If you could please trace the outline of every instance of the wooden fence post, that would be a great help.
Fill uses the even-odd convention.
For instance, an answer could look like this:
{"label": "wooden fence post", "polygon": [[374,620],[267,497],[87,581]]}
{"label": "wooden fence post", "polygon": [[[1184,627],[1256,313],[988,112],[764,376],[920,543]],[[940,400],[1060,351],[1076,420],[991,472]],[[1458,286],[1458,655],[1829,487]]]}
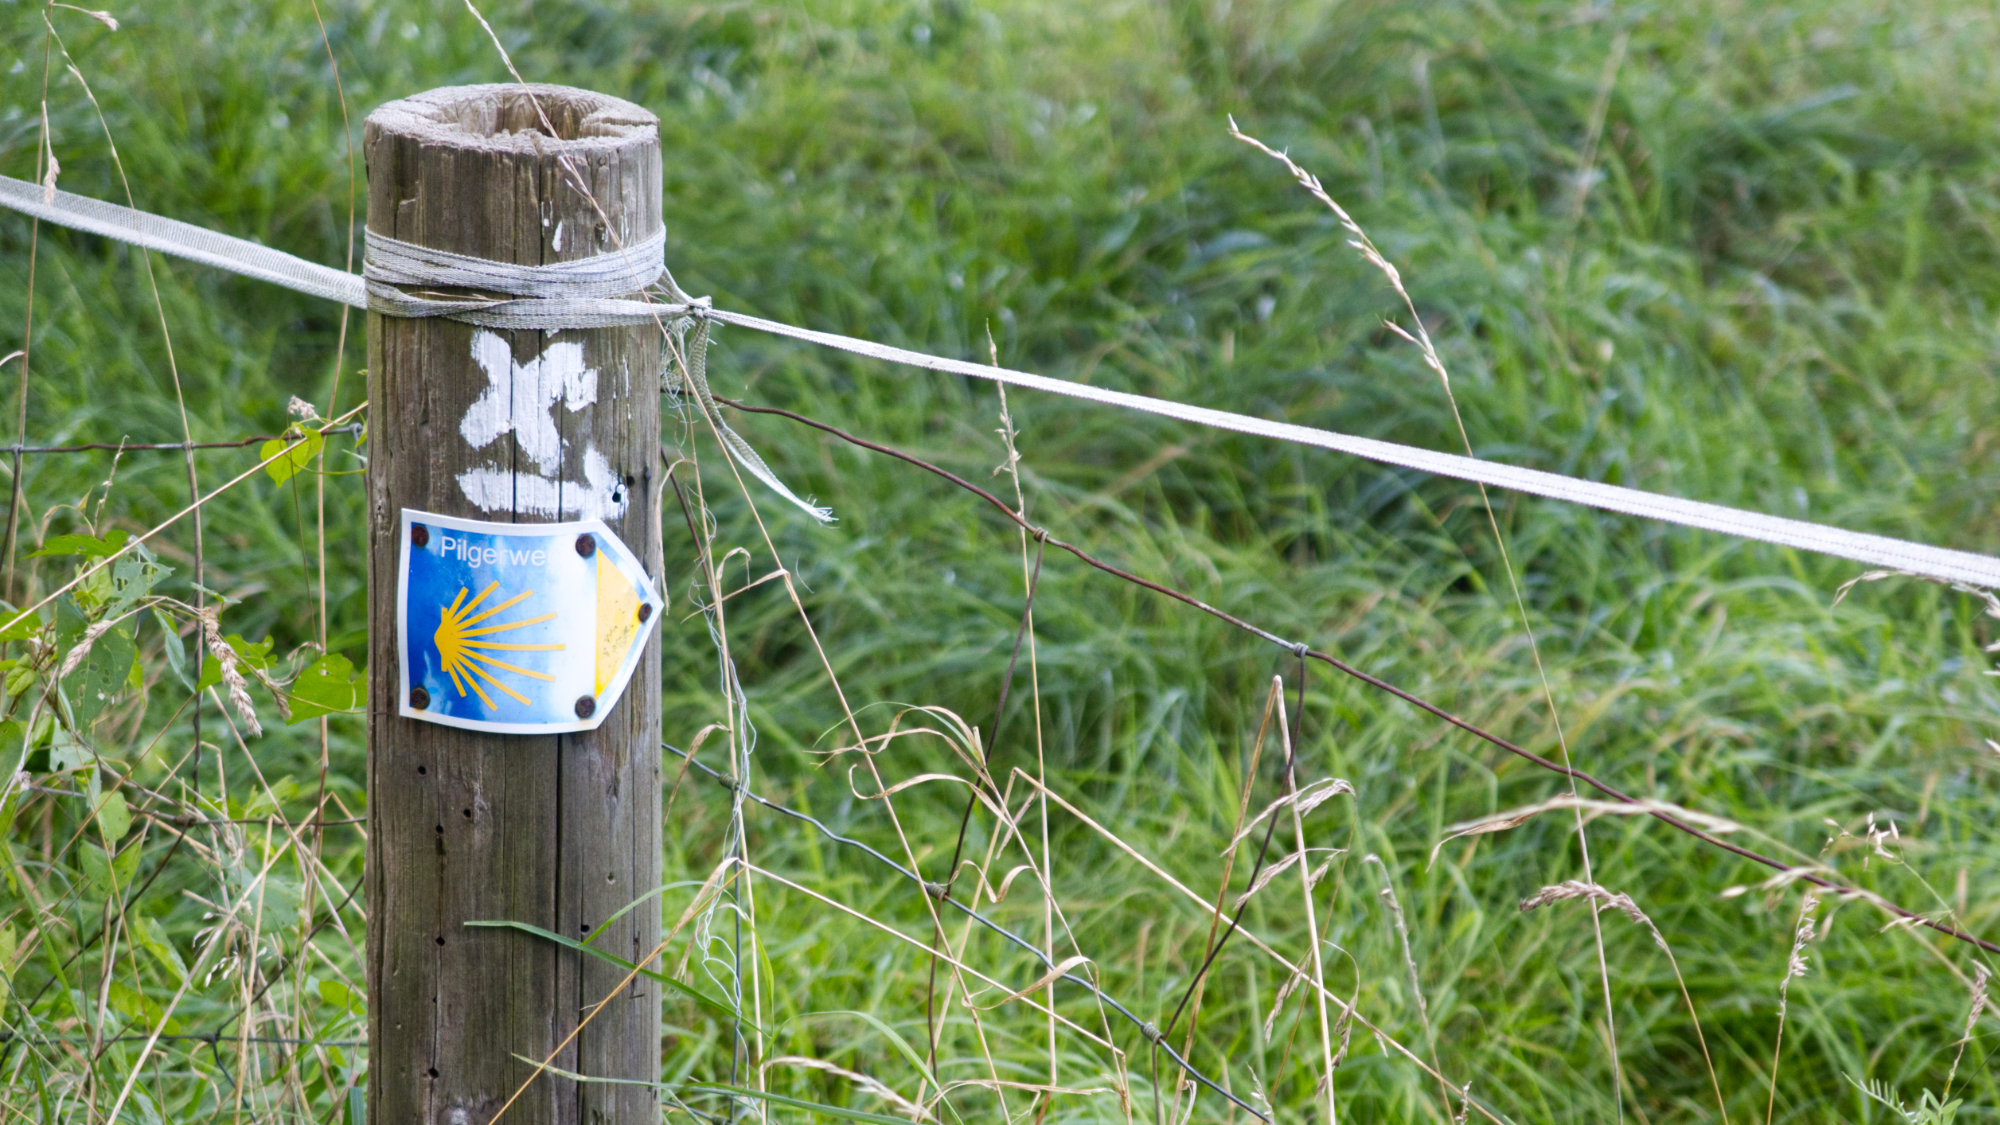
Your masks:
{"label": "wooden fence post", "polygon": [[[367,974],[369,1009],[368,1120],[375,1125],[485,1125],[534,1069],[515,1056],[544,1059],[626,972],[517,929],[466,927],[473,920],[517,920],[578,940],[660,882],[659,651],[650,643],[624,697],[596,731],[534,736],[479,733],[397,717],[397,701],[410,691],[396,660],[397,574],[401,509],[519,524],[601,517],[660,579],[658,432],[660,332],[652,326],[551,332],[490,330],[444,319],[368,317],[371,693],[368,751]],[[531,266],[618,252],[661,229],[661,164],[656,117],[636,105],[594,93],[549,85],[444,88],[379,107],[365,122],[369,230],[422,246]],[[616,996],[553,1062],[565,1071],[615,1079],[658,1079],[660,991],[643,976]],[[543,1074],[506,1114],[509,1125],[658,1122],[657,1096],[646,1087],[571,1081]],[[594,944],[628,961],[645,957],[659,939],[660,906],[649,899],[611,926]]]}

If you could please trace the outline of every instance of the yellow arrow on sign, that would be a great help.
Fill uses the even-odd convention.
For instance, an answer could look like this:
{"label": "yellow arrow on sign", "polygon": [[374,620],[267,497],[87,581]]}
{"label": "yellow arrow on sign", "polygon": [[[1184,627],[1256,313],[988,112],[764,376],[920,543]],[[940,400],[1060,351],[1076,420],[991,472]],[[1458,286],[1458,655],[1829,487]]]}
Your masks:
{"label": "yellow arrow on sign", "polygon": [[597,551],[596,623],[597,647],[595,670],[595,690],[600,695],[617,675],[643,622],[640,612],[645,602],[642,594],[610,559],[607,551]]}

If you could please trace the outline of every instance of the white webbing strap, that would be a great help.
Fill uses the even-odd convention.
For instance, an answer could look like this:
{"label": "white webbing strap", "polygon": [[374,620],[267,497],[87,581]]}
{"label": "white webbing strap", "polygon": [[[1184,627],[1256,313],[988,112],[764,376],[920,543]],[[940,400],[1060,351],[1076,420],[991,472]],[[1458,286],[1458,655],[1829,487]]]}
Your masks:
{"label": "white webbing strap", "polygon": [[[644,324],[685,315],[686,310],[620,296],[644,291],[663,275],[664,231],[626,250],[548,266],[521,266],[437,251],[366,231],[368,275],[360,277],[244,240],[103,201],[0,176],[0,205],[61,226],[93,233],[352,306],[406,318],[443,317],[497,329],[555,330]],[[504,298],[427,296],[404,292],[398,286],[471,288],[512,295]]]}
{"label": "white webbing strap", "polygon": [[1127,393],[987,365],[932,356],[887,345],[802,328],[717,309],[708,315],[719,321],[887,361],[983,379],[1167,417],[1199,425],[1332,450],[1391,465],[1636,516],[1834,556],[1950,582],[2000,589],[2000,560],[1993,557],[1690,500],[1489,461]]}
{"label": "white webbing strap", "polygon": [[536,298],[614,298],[645,290],[657,281],[664,269],[665,232],[663,227],[644,240],[587,257],[541,265],[521,265],[451,252],[396,239],[371,230],[365,230],[365,274],[369,280],[397,286],[462,287]]}
{"label": "white webbing strap", "polygon": [[[1838,557],[1947,582],[2000,590],[2000,558],[1758,513],[1493,462],[1074,383],[1020,371],[942,357],[707,307],[673,291],[673,304],[577,297],[563,311],[580,316],[631,317],[713,320],[894,363],[989,380],[1166,417],[1198,425],[1327,449],[1387,464],[1601,509]],[[225,235],[60,191],[47,201],[39,186],[0,176],[0,204],[58,224],[96,233],[359,307],[368,307],[371,294],[361,278]],[[475,315],[527,316],[520,306],[551,304],[547,297],[510,300],[468,300],[466,309],[441,314],[469,320]],[[779,486],[774,486],[819,518],[821,514]]]}
{"label": "white webbing strap", "polygon": [[[676,314],[654,303],[629,298],[654,286],[664,275],[665,232],[663,227],[645,240],[588,257],[538,266],[507,263],[428,247],[365,230],[364,271],[368,308],[386,315],[408,318],[443,317],[491,328],[554,331],[570,328],[599,328],[649,324]],[[500,298],[412,292],[421,289],[468,289],[508,295]]]}
{"label": "white webbing strap", "polygon": [[107,202],[0,176],[0,205],[61,226],[97,234],[356,307],[367,307],[366,289],[362,278],[243,240]]}

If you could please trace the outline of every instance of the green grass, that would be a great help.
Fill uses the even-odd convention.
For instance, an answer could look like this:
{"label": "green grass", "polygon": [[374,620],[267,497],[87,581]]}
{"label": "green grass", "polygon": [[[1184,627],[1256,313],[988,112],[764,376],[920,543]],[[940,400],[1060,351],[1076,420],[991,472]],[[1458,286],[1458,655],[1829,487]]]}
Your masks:
{"label": "green grass", "polygon": [[[951,355],[984,358],[1072,379],[1448,450],[1458,442],[1437,380],[1381,325],[1395,298],[1281,168],[1227,138],[1224,114],[1317,172],[1405,273],[1481,456],[1989,553],[2000,549],[2000,26],[1984,3],[1431,4],[816,0],[787,4],[492,3],[486,10],[525,75],[623,95],[662,115],[671,265],[682,285],[729,308]],[[1834,867],[1840,880],[1997,936],[2000,688],[1978,599],[1900,579],[1831,597],[1857,566],[1497,493],[1494,497],[1577,764],[1629,790],[1739,821],[1753,847]],[[1016,393],[1030,515],[1095,553],[1347,659],[1542,752],[1556,752],[1545,705],[1476,492],[1369,463]],[[1592,926],[1578,903],[1519,914],[1517,899],[1582,871],[1565,814],[1429,852],[1447,825],[1565,792],[1561,781],[1320,668],[1308,683],[1299,772],[1355,784],[1306,821],[1315,845],[1352,849],[1318,894],[1330,983],[1383,1028],[1514,1122],[1616,1118]],[[101,104],[140,206],[337,264],[345,253],[349,179],[340,108],[311,6],[221,2],[133,5],[116,33],[63,8],[52,17]],[[1035,601],[1039,696],[1051,784],[1202,894],[1213,894],[1269,677],[1296,673],[1282,651],[1051,554]],[[902,703],[941,706],[989,728],[1023,599],[1019,542],[1007,523],[946,483],[768,416],[738,426],[790,484],[836,509],[828,530],[754,493],[848,695],[877,734]],[[95,1060],[48,1041],[146,1026],[179,983],[133,934],[154,934],[193,964],[206,898],[251,879],[276,846],[253,831],[200,862],[146,821],[124,840],[147,894],[78,843],[78,797],[13,794],[0,922],[24,952],[12,975],[0,1049],[0,1115],[77,1121],[108,1110],[138,1050],[117,1042]],[[1964,1026],[1976,951],[1851,903],[1824,906],[1807,976],[1791,982],[1776,1120],[1894,1120],[1859,1084],[1879,1082],[1909,1106],[1942,1089]],[[1758,887],[1767,873],[1643,819],[1603,818],[1589,829],[1597,881],[1634,897],[1670,943],[1696,1003],[1732,1121],[1762,1121],[1798,893]],[[37,264],[29,441],[180,439],[180,416],[145,273],[124,249],[43,228]],[[925,960],[861,923],[764,882],[757,889],[768,1055],[816,1055],[917,1096],[921,1073],[863,1011],[923,1049]],[[289,396],[334,400],[336,308],[205,269],[155,260],[191,429],[198,440],[279,432]],[[718,393],[800,410],[984,480],[1004,458],[990,385],[892,369],[725,329],[710,359]],[[784,591],[772,583],[730,602],[730,637],[757,734],[758,789],[891,851],[886,819],[811,752],[839,744],[840,709]],[[1203,916],[1099,837],[1052,814],[1056,898],[1110,993],[1162,1023],[1200,960]],[[222,627],[290,652],[317,635],[313,477],[249,484],[205,519],[207,586],[232,598]],[[1638,926],[1603,915],[1626,1115],[1637,1121],[1720,1121],[1670,966]],[[388,98],[506,73],[463,5],[324,4],[353,122]],[[1310,1006],[1261,1029],[1280,978],[1240,942],[1215,967],[1194,1059],[1295,1120],[1317,1120],[1318,1024]],[[327,929],[297,970],[299,867],[280,856],[255,957],[267,1033],[362,1039],[355,948]],[[865,859],[753,808],[753,858],[912,934],[924,931],[922,901]],[[679,746],[724,715],[691,544],[669,519],[665,737]],[[180,687],[150,622],[138,635],[147,686],[101,718],[91,741],[110,766],[151,788],[189,748]],[[266,736],[201,767],[215,809],[259,817],[252,760],[293,822],[308,817],[320,777],[317,739],[265,709]],[[246,1120],[337,1120],[366,1052],[285,1053],[265,1047],[240,1088]],[[181,1121],[232,1115],[240,1059],[180,1040],[156,1053],[125,1118]],[[0,172],[34,175],[44,30],[33,2],[0,5]],[[1344,1120],[1449,1120],[1436,1084],[1360,1031],[1333,1082]],[[326,477],[331,648],[365,657],[361,478]],[[47,117],[69,191],[122,195],[94,110],[57,55]],[[82,527],[74,505],[107,477],[109,456],[28,459],[26,543]],[[141,530],[185,504],[187,477],[175,453],[125,455],[99,525]],[[729,810],[721,789],[690,779],[668,825],[667,879],[700,879],[717,861]],[[663,1077],[728,1082],[730,1031],[698,1004],[671,1005]],[[948,858],[963,794],[935,784],[898,795],[897,807],[933,878]],[[1046,1080],[1044,1024],[1018,1005],[983,1014],[1001,1078]],[[21,346],[28,224],[0,216],[0,353]],[[1988,1020],[1955,1074],[1960,1123],[2000,1118]],[[173,1014],[189,1034],[218,1028],[245,998],[242,972],[195,980]],[[718,540],[770,565],[739,494],[704,447]],[[1252,902],[1246,921],[1295,957],[1306,951],[1297,891],[1280,882]],[[820,1071],[773,1068],[774,1093],[878,1113],[887,1105]],[[993,750],[997,769],[1034,765],[1032,699],[1023,669]],[[328,788],[361,810],[363,724],[334,721]],[[1392,871],[1435,1036],[1424,1031],[1368,852]],[[1111,1057],[1074,1036],[1057,1043],[1064,1086],[1113,1086]],[[962,1008],[945,1032],[940,1081],[989,1076]],[[942,744],[904,742],[881,759],[890,780],[952,764]],[[1153,1112],[1142,1039],[1116,1024],[1141,1121]],[[966,958],[1017,985],[1038,970],[983,936]],[[1116,1096],[1066,1095],[1051,1120],[1126,1120]],[[348,887],[362,875],[355,832],[329,827],[325,862]],[[1033,934],[1042,912],[1024,877],[995,916]],[[162,543],[167,593],[187,597],[191,540]],[[949,1120],[998,1120],[992,1093],[954,1090]],[[358,322],[352,323],[336,409],[360,400]],[[211,484],[254,464],[249,450],[198,454]],[[1899,831],[1888,861],[1856,842],[1870,818]],[[111,958],[82,940],[116,917],[134,919]],[[69,560],[20,561],[39,592],[55,587]],[[1066,989],[1060,1010],[1101,1032],[1085,994]],[[37,774],[43,789],[87,788],[87,770]],[[326,467],[358,470],[351,440],[333,440]],[[1254,805],[1276,796],[1268,749]]]}

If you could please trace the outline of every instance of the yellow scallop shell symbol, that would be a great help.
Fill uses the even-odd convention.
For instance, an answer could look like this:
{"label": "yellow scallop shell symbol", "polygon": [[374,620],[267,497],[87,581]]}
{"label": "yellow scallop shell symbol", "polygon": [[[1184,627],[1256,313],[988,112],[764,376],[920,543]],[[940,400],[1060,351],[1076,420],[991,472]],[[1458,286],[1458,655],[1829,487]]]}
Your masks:
{"label": "yellow scallop shell symbol", "polygon": [[452,606],[441,610],[441,621],[433,637],[444,667],[463,698],[469,687],[491,711],[498,707],[480,684],[480,680],[527,706],[531,700],[496,677],[495,672],[552,682],[551,676],[486,655],[493,651],[555,651],[565,648],[560,644],[524,644],[478,639],[545,622],[557,616],[554,612],[526,619],[489,625],[480,624],[531,597],[535,591],[527,590],[475,615],[480,604],[499,587],[498,581],[490,583],[467,604],[468,588],[462,587]]}

